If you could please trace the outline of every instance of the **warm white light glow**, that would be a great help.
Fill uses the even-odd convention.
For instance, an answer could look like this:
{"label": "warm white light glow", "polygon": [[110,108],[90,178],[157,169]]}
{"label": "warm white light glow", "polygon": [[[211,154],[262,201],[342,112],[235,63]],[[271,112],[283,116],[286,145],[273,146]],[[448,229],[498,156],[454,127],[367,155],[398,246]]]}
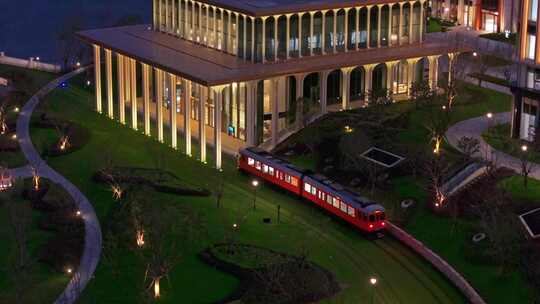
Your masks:
{"label": "warm white light glow", "polygon": [[477,52],[473,52],[473,56],[477,57],[475,56],[477,56]]}
{"label": "warm white light glow", "polygon": [[15,139],[13,140],[17,139],[17,135],[15,134],[13,134],[12,137],[12,139]]}
{"label": "warm white light glow", "polygon": [[19,107],[15,107],[14,110],[15,113],[18,113],[20,111]]}
{"label": "warm white light glow", "polygon": [[490,119],[493,117],[493,114],[490,112],[486,114],[486,117]]}
{"label": "warm white light glow", "polygon": [[446,110],[446,106],[444,104],[442,107],[443,110]]}
{"label": "warm white light glow", "polygon": [[117,200],[121,199],[123,192],[119,185],[111,185],[111,188],[113,193],[113,197],[116,201]]}
{"label": "warm white light glow", "polygon": [[253,186],[256,187],[260,184],[259,183],[257,180],[253,180],[252,183]]}
{"label": "warm white light glow", "polygon": [[234,230],[235,229],[239,227],[238,226],[235,222],[233,225]]}
{"label": "warm white light glow", "polygon": [[76,213],[77,216],[81,216],[81,211],[78,210]]}
{"label": "warm white light glow", "polygon": [[66,272],[69,274],[71,274],[72,273],[72,269],[71,268],[67,268]]}
{"label": "warm white light glow", "polygon": [[138,232],[137,230],[137,235],[136,240],[137,246],[140,247],[144,246],[145,243],[144,238],[144,232],[143,230],[139,230]]}
{"label": "warm white light glow", "polygon": [[154,281],[154,296],[155,298],[159,298],[160,296],[160,283],[159,278]]}
{"label": "warm white light glow", "polygon": [[525,145],[524,145],[521,147],[522,151],[526,152],[528,149],[529,148]]}
{"label": "warm white light glow", "polygon": [[38,175],[37,170],[33,168],[32,171],[32,179],[34,187],[34,190],[37,191],[39,190],[40,180],[40,176]]}
{"label": "warm white light glow", "polygon": [[64,136],[60,139],[59,146],[60,150],[64,150],[69,146],[68,137],[69,136]]}
{"label": "warm white light glow", "polygon": [[40,57],[36,57],[36,60],[39,61],[40,59]]}
{"label": "warm white light glow", "polygon": [[370,279],[370,284],[372,285],[376,285],[377,283],[377,279],[373,277],[371,278]]}
{"label": "warm white light glow", "polygon": [[81,65],[80,61],[79,63],[78,61],[76,64],[77,67],[80,67]]}

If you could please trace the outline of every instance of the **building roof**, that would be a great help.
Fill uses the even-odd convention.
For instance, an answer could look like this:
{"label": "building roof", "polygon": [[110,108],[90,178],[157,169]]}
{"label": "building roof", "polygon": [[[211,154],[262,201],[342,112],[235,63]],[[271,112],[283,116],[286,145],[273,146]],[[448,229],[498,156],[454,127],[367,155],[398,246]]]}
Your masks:
{"label": "building roof", "polygon": [[300,12],[311,11],[326,10],[359,6],[364,5],[377,4],[396,3],[396,0],[309,0],[202,0],[201,2],[206,3],[237,12],[241,12],[253,16],[265,16]]}
{"label": "building roof", "polygon": [[339,68],[391,61],[408,58],[423,57],[457,51],[456,47],[441,43],[430,43],[416,44],[399,47],[366,49],[319,56],[312,56],[278,62],[260,63],[249,62],[232,55],[167,34],[151,30],[145,25],[99,29],[84,31],[77,34],[81,39],[122,54],[165,71],[206,86],[212,86],[254,80],[263,79],[306,72],[315,72],[327,70],[334,70]]}

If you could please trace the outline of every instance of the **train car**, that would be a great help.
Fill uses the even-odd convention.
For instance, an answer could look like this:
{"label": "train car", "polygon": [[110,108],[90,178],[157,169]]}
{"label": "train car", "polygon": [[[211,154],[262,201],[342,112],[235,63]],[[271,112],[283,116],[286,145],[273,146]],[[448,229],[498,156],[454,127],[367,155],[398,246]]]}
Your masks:
{"label": "train car", "polygon": [[239,150],[238,165],[239,169],[277,185],[300,196],[302,191],[302,177],[306,171],[296,167],[289,163],[273,156],[264,150],[256,148],[247,148]]}
{"label": "train car", "polygon": [[346,189],[341,185],[320,174],[311,174],[303,177],[302,196],[311,201],[335,215],[343,219],[364,231],[369,232],[377,232],[385,229],[385,209],[380,205],[360,196],[359,194]]}

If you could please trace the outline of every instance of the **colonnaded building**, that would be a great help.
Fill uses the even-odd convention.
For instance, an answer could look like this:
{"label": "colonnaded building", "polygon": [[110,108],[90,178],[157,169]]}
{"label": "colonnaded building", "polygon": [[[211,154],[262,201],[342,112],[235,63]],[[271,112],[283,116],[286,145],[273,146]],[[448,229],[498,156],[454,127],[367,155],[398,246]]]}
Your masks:
{"label": "colonnaded building", "polygon": [[192,140],[198,141],[197,158],[206,163],[206,144],[213,147],[215,168],[222,167],[222,151],[235,154],[239,147],[261,145],[274,147],[284,135],[299,127],[299,118],[316,117],[329,112],[367,105],[371,91],[383,90],[397,99],[407,99],[412,83],[425,79],[433,89],[438,86],[439,61],[450,67],[458,48],[446,41],[432,42],[425,40],[427,1],[343,0],[312,1],[308,0],[153,0],[153,24],[149,26],[131,26],[83,31],[78,36],[94,46],[96,102],[97,111],[150,135],[156,134],[159,141],[166,142],[192,155]]}

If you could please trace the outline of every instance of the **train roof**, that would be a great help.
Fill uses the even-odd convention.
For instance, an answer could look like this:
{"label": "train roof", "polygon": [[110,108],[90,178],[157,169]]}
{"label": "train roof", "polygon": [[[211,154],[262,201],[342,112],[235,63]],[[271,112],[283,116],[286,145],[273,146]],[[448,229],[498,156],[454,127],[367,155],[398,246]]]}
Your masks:
{"label": "train roof", "polygon": [[351,190],[321,174],[318,173],[314,174],[310,174],[305,177],[309,179],[313,183],[317,183],[316,187],[323,189],[326,193],[331,193],[340,197],[344,201],[352,205],[357,209],[362,209],[368,212],[377,211],[384,211],[383,207],[375,202],[372,201],[356,192]]}
{"label": "train roof", "polygon": [[264,150],[256,147],[252,147],[248,148],[240,149],[240,153],[247,155],[255,159],[260,161],[264,161],[264,163],[289,174],[290,175],[301,176],[309,172],[309,171],[303,169],[295,166],[285,160],[278,158]]}

